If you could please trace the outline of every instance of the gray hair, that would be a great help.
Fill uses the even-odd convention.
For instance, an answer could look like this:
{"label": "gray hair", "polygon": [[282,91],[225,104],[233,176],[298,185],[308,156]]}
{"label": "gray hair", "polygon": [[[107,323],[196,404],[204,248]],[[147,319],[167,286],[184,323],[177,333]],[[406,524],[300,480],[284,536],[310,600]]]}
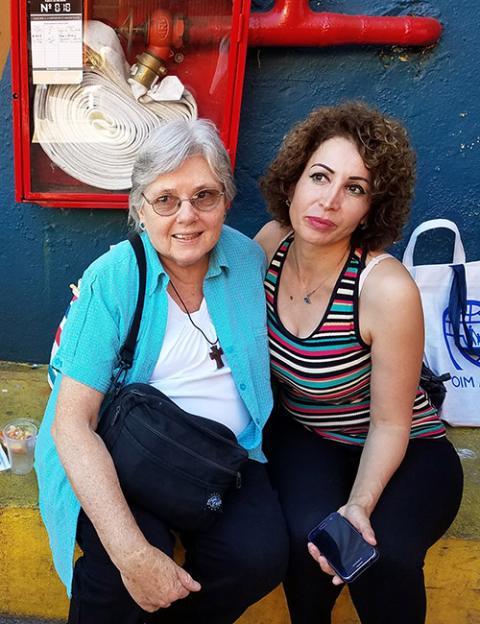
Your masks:
{"label": "gray hair", "polygon": [[226,201],[231,203],[236,193],[230,159],[213,123],[204,119],[188,120],[180,120],[168,122],[153,130],[137,154],[132,173],[132,185],[129,195],[129,222],[135,230],[140,231],[140,217],[138,211],[144,201],[142,194],[149,185],[156,180],[158,176],[172,172],[179,168],[187,158],[198,155],[203,156],[209,165],[213,173],[223,186]]}

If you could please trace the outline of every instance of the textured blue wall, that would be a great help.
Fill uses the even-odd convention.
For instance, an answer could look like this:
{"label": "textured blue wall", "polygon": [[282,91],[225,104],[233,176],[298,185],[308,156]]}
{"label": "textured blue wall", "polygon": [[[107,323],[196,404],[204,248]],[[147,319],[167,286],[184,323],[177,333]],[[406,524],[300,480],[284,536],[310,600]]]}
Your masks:
{"label": "textured blue wall", "polygon": [[[252,236],[267,218],[256,182],[273,156],[284,134],[293,122],[303,117],[315,106],[359,97],[404,120],[418,153],[418,182],[412,217],[405,236],[422,220],[442,216],[455,220],[462,230],[468,259],[480,258],[479,198],[480,144],[479,106],[480,98],[480,62],[478,57],[480,6],[467,0],[437,0],[433,2],[417,0],[335,0],[311,2],[314,10],[381,15],[417,14],[437,17],[444,24],[444,33],[439,45],[432,50],[397,50],[389,48],[353,47],[322,49],[251,49],[248,54],[236,172],[239,193],[230,214],[230,223]],[[7,65],[0,86],[0,313],[0,359],[37,362],[47,361],[54,330],[70,296],[68,284],[77,279],[92,260],[125,235],[125,213],[121,211],[50,209],[14,203],[10,69]],[[418,257],[421,262],[432,258],[448,261],[448,236],[437,234],[425,239]],[[258,0],[254,4],[256,9],[267,9],[272,3]],[[403,251],[403,241],[392,250],[398,255]]]}

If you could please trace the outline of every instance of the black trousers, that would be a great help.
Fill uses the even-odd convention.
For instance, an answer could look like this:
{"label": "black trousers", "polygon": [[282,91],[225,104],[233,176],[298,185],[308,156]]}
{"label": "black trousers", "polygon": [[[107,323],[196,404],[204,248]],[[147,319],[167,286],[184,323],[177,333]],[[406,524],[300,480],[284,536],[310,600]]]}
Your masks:
{"label": "black trousers", "polygon": [[[410,442],[405,458],[385,489],[371,517],[371,522],[377,537],[380,559],[349,585],[351,597],[362,624],[424,624],[426,612],[426,598],[423,573],[424,559],[427,549],[441,537],[453,520],[459,508],[463,486],[463,473],[457,453],[446,438],[435,440],[415,440]],[[356,474],[362,449],[327,440],[307,430],[283,413],[272,417],[266,437],[266,448],[272,481],[279,493],[290,536],[290,563],[284,585],[292,624],[330,624],[332,608],[342,588],[333,586],[330,575],[324,574],[307,552],[307,533],[327,515],[346,503]]]}
{"label": "black trousers", "polygon": [[[288,536],[278,499],[270,484],[264,465],[250,460],[242,472],[242,489],[232,490],[224,504],[224,512],[209,531],[179,534],[186,551],[185,569],[202,585],[202,590],[175,602],[168,608],[149,614],[141,609],[129,595],[122,582],[120,574],[109,558],[87,516],[81,511],[77,531],[77,540],[84,553],[75,566],[68,624],[142,624],[148,622],[163,624],[231,624],[252,604],[268,593],[284,579],[288,556]],[[175,538],[166,525],[143,509],[131,508],[140,528],[151,543],[171,557]]]}

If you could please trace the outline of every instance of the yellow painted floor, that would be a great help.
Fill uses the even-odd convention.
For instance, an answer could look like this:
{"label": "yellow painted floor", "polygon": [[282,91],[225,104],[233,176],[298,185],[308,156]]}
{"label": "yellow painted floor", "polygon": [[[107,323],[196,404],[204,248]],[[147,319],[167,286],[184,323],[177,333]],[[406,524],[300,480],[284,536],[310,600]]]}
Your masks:
{"label": "yellow painted floor", "polygon": [[[67,601],[64,589],[53,570],[47,537],[38,513],[36,481],[34,473],[23,477],[4,472],[0,476],[0,613],[48,618],[64,618],[67,610]],[[466,480],[465,494],[460,512],[448,535],[431,549],[426,560],[425,573],[429,605],[427,624],[480,624],[480,430],[466,429],[449,429],[449,436],[462,457]],[[40,422],[49,391],[45,368],[0,362],[0,427],[12,417],[27,417]],[[290,624],[282,589],[278,589],[252,607],[238,620],[238,624]],[[335,609],[333,624],[359,624],[346,590],[342,594]]]}

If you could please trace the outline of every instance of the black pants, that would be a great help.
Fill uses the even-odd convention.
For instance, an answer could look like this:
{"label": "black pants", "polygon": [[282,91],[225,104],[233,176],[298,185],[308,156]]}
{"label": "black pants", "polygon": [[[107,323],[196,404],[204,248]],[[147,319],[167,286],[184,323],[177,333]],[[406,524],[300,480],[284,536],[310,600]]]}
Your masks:
{"label": "black pants", "polygon": [[[147,621],[162,624],[231,624],[253,603],[260,599],[283,580],[286,570],[288,555],[288,536],[277,497],[271,487],[264,465],[250,460],[242,472],[242,488],[231,492],[225,502],[224,512],[212,528],[205,532],[182,533],[180,537],[186,552],[185,569],[202,585],[202,589],[153,614],[145,613],[132,599],[123,585],[120,574],[109,558],[87,516],[82,512],[79,517],[77,540],[84,553],[75,566],[68,624],[142,624]],[[175,538],[166,525],[144,510],[132,508],[137,521],[148,541],[171,557]]]}
{"label": "black pants", "polygon": [[[453,520],[459,508],[463,485],[463,474],[459,459],[452,445],[445,438],[437,440],[415,440],[410,442],[405,458],[385,489],[371,517],[380,553],[380,559],[349,586],[351,596],[362,624],[424,624],[426,612],[426,599],[423,572],[424,557],[428,548],[443,535]],[[284,585],[290,612],[292,624],[330,624],[332,608],[342,588],[332,586],[330,575],[324,574],[307,552],[307,533],[328,514],[346,503],[356,474],[362,449],[323,439],[294,422],[287,415],[273,415],[266,439],[268,466],[274,486],[278,489],[290,536],[290,564]]]}

